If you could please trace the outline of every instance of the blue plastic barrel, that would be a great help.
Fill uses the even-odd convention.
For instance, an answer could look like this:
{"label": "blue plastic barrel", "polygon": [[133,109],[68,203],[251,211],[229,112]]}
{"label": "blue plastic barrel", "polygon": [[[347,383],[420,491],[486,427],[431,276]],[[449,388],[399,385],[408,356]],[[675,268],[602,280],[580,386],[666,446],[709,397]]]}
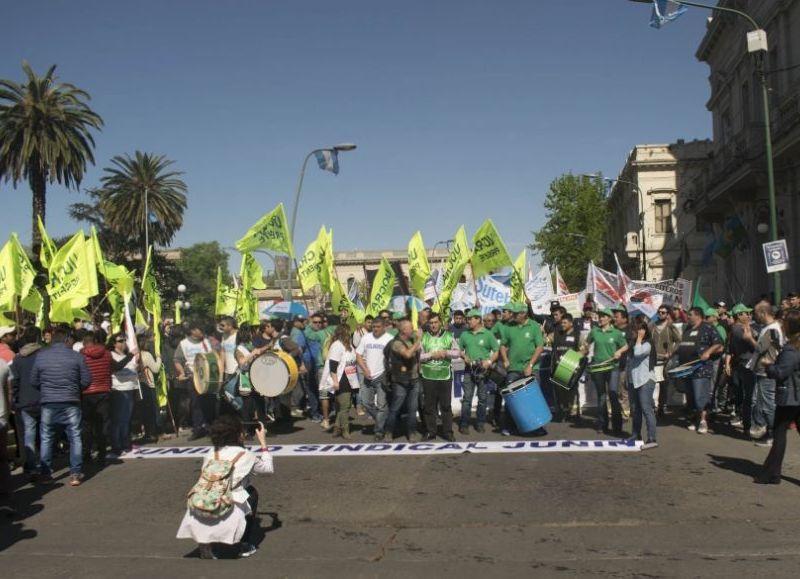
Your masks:
{"label": "blue plastic barrel", "polygon": [[534,378],[524,378],[511,383],[501,392],[507,408],[510,412],[519,431],[525,433],[534,431],[544,426],[552,420],[552,415],[539,385]]}

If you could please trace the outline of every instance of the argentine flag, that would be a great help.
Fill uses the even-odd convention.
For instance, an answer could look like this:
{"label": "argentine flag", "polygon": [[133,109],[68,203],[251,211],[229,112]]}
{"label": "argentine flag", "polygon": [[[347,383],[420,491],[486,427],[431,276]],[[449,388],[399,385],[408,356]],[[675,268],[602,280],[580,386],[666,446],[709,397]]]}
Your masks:
{"label": "argentine flag", "polygon": [[315,155],[320,169],[326,170],[338,175],[339,172],[338,155],[336,150],[328,149],[315,152]]}
{"label": "argentine flag", "polygon": [[664,25],[674,20],[687,11],[687,7],[671,0],[653,0],[653,11],[651,17],[650,26],[659,29]]}

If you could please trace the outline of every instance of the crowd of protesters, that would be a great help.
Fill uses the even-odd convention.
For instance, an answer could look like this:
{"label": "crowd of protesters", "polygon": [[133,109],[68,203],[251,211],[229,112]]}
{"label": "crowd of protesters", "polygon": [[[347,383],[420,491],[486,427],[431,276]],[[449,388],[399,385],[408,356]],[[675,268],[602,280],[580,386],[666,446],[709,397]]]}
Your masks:
{"label": "crowd of protesters", "polygon": [[[110,334],[108,321],[51,327],[44,333],[34,326],[0,328],[0,378],[8,390],[0,411],[0,432],[6,439],[12,421],[24,474],[44,484],[51,482],[54,453],[69,456],[71,486],[80,486],[85,462],[102,465],[160,437],[191,429],[190,440],[205,438],[218,415],[235,415],[246,424],[266,424],[308,419],[336,437],[351,439],[353,420],[370,423],[360,431],[378,442],[404,435],[411,442],[441,438],[446,441],[491,427],[506,437],[516,428],[503,406],[502,388],[517,381],[538,380],[556,421],[582,421],[578,389],[558,386],[550,379],[562,356],[571,349],[587,355],[586,390],[595,394],[598,406],[593,420],[598,432],[642,441],[644,449],[656,448],[658,421],[682,421],[700,435],[723,426],[771,450],[758,482],[779,483],[787,429],[796,427],[800,403],[800,299],[792,294],[777,308],[764,299],[752,305],[718,303],[711,309],[660,306],[653,321],[620,306],[603,310],[588,300],[580,317],[573,317],[555,301],[548,316],[534,315],[529,304],[511,303],[499,311],[455,311],[449,320],[425,308],[412,323],[407,312],[383,311],[359,324],[351,323],[346,310],[240,325],[226,316],[209,325],[194,321],[162,325],[162,351],[155,352],[153,336],[146,329],[136,335]],[[262,397],[247,380],[249,366],[259,355],[278,349],[292,356],[299,371],[298,385],[277,397]],[[194,360],[199,352],[213,352],[218,357],[222,383],[233,386],[201,394],[193,386]],[[166,372],[169,405],[160,408],[156,394],[162,369]],[[452,411],[453,393],[461,400],[458,416]],[[532,435],[547,435],[543,427]],[[245,437],[252,440],[255,427]]]}

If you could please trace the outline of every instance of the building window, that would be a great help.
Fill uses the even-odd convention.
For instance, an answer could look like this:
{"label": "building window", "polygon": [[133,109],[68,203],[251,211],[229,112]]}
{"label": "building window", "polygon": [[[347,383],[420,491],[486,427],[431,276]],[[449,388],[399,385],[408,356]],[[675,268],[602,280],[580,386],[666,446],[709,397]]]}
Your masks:
{"label": "building window", "polygon": [[663,200],[656,200],[654,205],[655,209],[655,234],[669,234],[673,232],[672,223],[672,213],[671,200],[665,199]]}

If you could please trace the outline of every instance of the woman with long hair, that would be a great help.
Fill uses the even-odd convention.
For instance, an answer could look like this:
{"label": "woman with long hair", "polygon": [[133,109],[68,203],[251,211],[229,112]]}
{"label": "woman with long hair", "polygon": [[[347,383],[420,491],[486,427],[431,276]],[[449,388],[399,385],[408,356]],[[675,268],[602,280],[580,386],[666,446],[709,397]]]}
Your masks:
{"label": "woman with long hair", "polygon": [[333,341],[329,349],[322,378],[323,387],[334,393],[336,413],[333,435],[347,439],[351,438],[349,427],[349,415],[352,404],[352,393],[360,387],[357,369],[357,360],[355,350],[352,345],[352,334],[349,327],[345,323],[338,325],[333,335]]}
{"label": "woman with long hair", "polygon": [[201,559],[217,559],[212,549],[213,543],[234,544],[239,543],[239,557],[248,557],[257,551],[252,539],[256,526],[258,492],[250,483],[250,474],[270,474],[274,472],[272,456],[268,452],[266,441],[266,431],[261,423],[255,432],[262,450],[258,456],[244,447],[244,434],[241,421],[236,415],[226,414],[216,419],[210,429],[210,437],[214,448],[205,457],[201,471],[204,471],[211,461],[227,461],[231,478],[230,484],[233,507],[229,512],[220,518],[204,517],[188,507],[177,534],[177,538],[193,539],[199,544]]}
{"label": "woman with long hair", "polygon": [[632,417],[632,436],[634,440],[641,439],[642,422],[643,416],[647,431],[647,439],[642,448],[644,450],[657,447],[656,434],[656,418],[654,404],[656,351],[653,346],[649,324],[645,316],[639,315],[634,320],[632,328],[634,344],[628,353],[629,359],[627,369],[629,374],[628,379],[631,390],[630,400]]}
{"label": "woman with long hair", "polygon": [[126,335],[120,332],[112,336],[109,346],[112,358],[111,368],[112,372],[111,409],[111,453],[108,458],[117,458],[124,453],[131,450],[130,425],[139,385],[138,367],[139,357],[128,351]]}
{"label": "woman with long hair", "polygon": [[757,484],[779,484],[781,480],[781,471],[787,443],[787,432],[792,422],[800,428],[800,310],[790,310],[784,315],[783,328],[787,341],[774,363],[766,367],[767,376],[776,380],[776,408],[774,420],[774,437],[772,446],[761,471],[754,479]]}

